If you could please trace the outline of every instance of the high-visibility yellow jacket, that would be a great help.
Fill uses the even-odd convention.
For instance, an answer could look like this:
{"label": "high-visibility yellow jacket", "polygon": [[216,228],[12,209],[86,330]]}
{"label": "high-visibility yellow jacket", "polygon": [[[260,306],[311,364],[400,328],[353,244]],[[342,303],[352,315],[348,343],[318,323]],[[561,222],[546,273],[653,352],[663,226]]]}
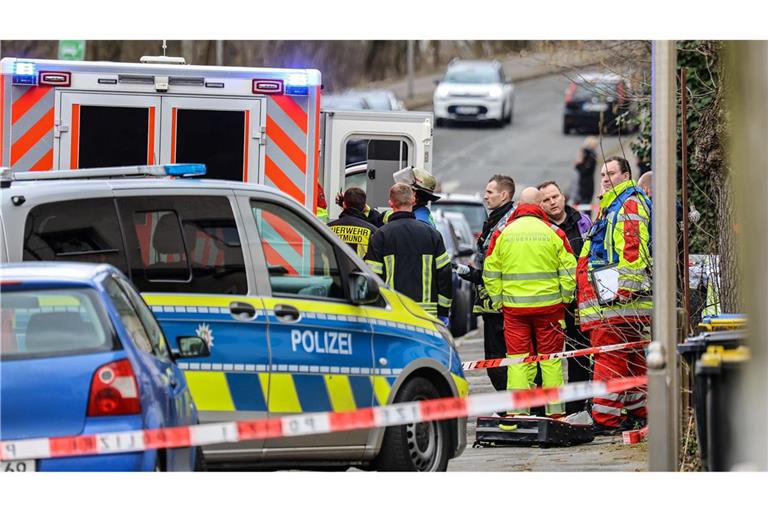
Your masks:
{"label": "high-visibility yellow jacket", "polygon": [[555,306],[572,301],[574,297],[576,260],[564,232],[549,221],[541,208],[534,205],[519,205],[506,227],[495,235],[490,245],[483,272],[484,283],[495,306],[509,308],[522,314],[551,311]]}
{"label": "high-visibility yellow jacket", "polygon": [[[636,185],[631,179],[614,187],[600,198],[600,211],[598,218],[587,236],[578,261],[577,272],[579,317],[581,329],[586,331],[605,323],[612,324],[639,322],[646,323],[650,321],[653,307],[651,277],[652,260],[650,250],[650,231],[651,213],[648,203],[634,192],[619,205],[613,202],[620,200],[620,196]],[[618,272],[618,298],[609,304],[600,304],[593,283],[593,271],[607,264],[615,264]],[[593,245],[600,237],[597,232],[602,222],[604,250],[598,251],[608,256],[597,259]]]}

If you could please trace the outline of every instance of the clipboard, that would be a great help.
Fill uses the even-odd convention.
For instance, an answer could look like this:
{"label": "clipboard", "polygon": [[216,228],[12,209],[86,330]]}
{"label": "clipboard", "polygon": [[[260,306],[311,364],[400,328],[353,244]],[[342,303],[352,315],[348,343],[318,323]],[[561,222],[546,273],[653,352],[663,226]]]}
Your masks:
{"label": "clipboard", "polygon": [[618,264],[614,264],[592,271],[592,282],[597,294],[599,305],[605,305],[611,304],[618,296],[619,284],[619,277]]}

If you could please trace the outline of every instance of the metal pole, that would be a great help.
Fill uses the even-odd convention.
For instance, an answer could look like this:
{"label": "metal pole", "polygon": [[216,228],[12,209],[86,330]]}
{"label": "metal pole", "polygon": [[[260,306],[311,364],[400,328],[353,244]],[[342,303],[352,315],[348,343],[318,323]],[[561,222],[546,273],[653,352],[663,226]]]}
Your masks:
{"label": "metal pole", "polygon": [[689,268],[687,263],[689,254],[688,227],[688,217],[687,213],[688,205],[688,159],[687,136],[687,70],[683,67],[680,71],[681,105],[681,133],[682,163],[681,185],[683,210],[682,221],[683,253],[683,260],[685,263],[683,266],[683,305],[685,309],[686,321],[685,325],[686,335],[688,334],[688,320],[690,317],[690,296],[688,283],[689,281]]}
{"label": "metal pole", "polygon": [[221,40],[216,40],[215,44],[216,64],[218,66],[224,66],[224,42]]}
{"label": "metal pole", "polygon": [[407,43],[407,98],[411,101],[414,97],[414,40],[408,40]]}
{"label": "metal pole", "polygon": [[735,196],[734,205],[736,223],[743,219],[742,237],[735,237],[740,240],[743,265],[744,301],[748,318],[747,344],[751,352],[751,360],[745,364],[735,394],[739,399],[725,405],[725,414],[733,428],[728,440],[733,448],[727,455],[731,470],[768,471],[768,443],[766,432],[768,413],[766,394],[768,387],[768,298],[768,268],[765,263],[765,257],[768,252],[768,241],[763,234],[768,216],[768,203],[765,199],[768,188],[768,147],[763,139],[768,129],[768,41],[741,41],[728,43],[729,96],[728,101],[732,122],[730,157]]}
{"label": "metal pole", "polygon": [[679,447],[679,383],[676,347],[676,281],[675,277],[676,255],[675,233],[676,149],[676,96],[675,91],[676,41],[654,41],[652,55],[652,157],[654,173],[653,252],[654,261],[653,292],[654,303],[653,320],[653,340],[648,349],[649,471],[676,471]]}

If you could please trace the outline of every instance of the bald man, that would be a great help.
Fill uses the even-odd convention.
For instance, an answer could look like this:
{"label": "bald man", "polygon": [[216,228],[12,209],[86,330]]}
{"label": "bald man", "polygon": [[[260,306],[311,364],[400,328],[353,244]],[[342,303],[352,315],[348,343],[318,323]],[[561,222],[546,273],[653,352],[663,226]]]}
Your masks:
{"label": "bald man", "polygon": [[[570,303],[574,298],[576,261],[565,233],[551,223],[541,206],[543,195],[535,186],[522,190],[518,206],[506,227],[495,235],[490,245],[484,267],[483,278],[493,304],[503,312],[507,357],[526,357],[533,353],[532,340],[535,334],[538,354],[550,354],[563,351],[565,340],[563,329],[565,310],[564,304]],[[537,369],[537,363],[509,365],[507,375],[507,390],[529,389],[533,387]],[[543,387],[557,387],[563,384],[562,361],[558,359],[540,362]],[[545,406],[546,415],[555,418],[564,417],[565,409],[563,402],[551,402]],[[531,410],[519,408],[507,414],[528,414]]]}

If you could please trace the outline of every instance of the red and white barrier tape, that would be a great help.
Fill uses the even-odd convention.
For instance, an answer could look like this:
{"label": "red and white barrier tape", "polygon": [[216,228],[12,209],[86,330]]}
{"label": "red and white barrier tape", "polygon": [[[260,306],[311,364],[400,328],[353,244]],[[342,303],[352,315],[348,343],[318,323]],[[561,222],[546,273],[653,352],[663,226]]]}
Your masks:
{"label": "red and white barrier tape", "polygon": [[636,349],[648,344],[651,340],[641,340],[641,341],[610,345],[575,350],[551,354],[545,354],[514,358],[493,359],[462,362],[462,368],[464,371],[509,366],[514,364],[539,362],[541,361],[568,358],[620,350]]}
{"label": "red and white barrier tape", "polygon": [[608,381],[580,382],[568,384],[558,388],[538,388],[529,390],[489,393],[463,398],[442,398],[423,401],[401,403],[346,412],[330,412],[294,415],[271,419],[231,422],[148,430],[142,430],[53,438],[41,438],[0,442],[0,460],[36,459],[131,452],[153,449],[175,448],[262,439],[318,434],[367,428],[382,427],[489,414],[502,410],[510,410],[540,406],[550,402],[567,402],[623,391],[646,384],[646,376],[639,376]]}
{"label": "red and white barrier tape", "polygon": [[640,429],[636,430],[622,432],[623,444],[637,444],[643,441],[647,437],[648,431],[648,426],[646,425]]}

